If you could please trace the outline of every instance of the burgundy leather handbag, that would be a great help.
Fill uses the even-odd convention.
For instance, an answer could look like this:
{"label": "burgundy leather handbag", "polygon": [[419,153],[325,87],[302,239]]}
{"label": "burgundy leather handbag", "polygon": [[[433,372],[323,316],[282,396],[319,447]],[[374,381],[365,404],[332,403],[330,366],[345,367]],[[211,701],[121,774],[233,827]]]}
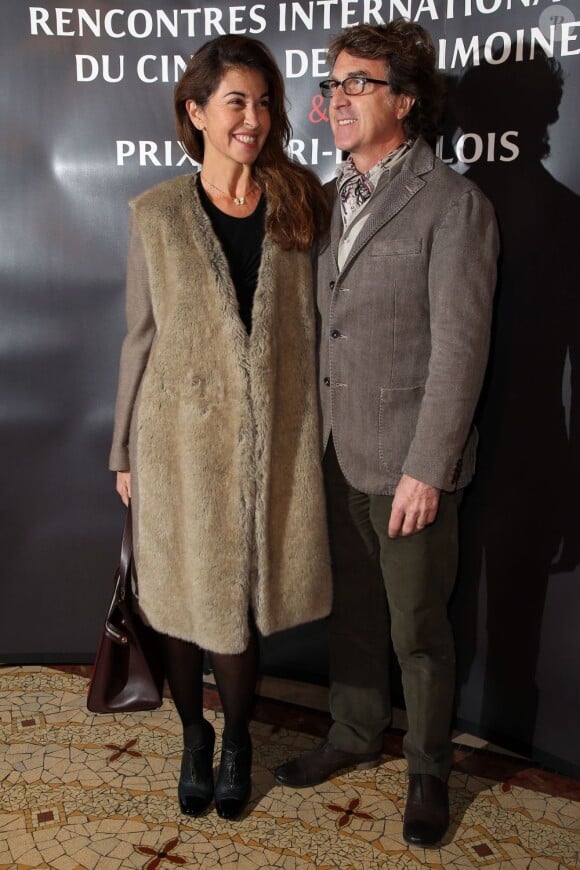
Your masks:
{"label": "burgundy leather handbag", "polygon": [[131,581],[132,551],[132,531],[131,508],[129,503],[123,534],[120,562],[115,575],[113,596],[106,618],[94,665],[87,698],[87,708],[94,713],[116,713],[151,710],[158,708],[163,700],[163,671],[161,655],[156,640],[155,632],[142,621],[135,605]]}

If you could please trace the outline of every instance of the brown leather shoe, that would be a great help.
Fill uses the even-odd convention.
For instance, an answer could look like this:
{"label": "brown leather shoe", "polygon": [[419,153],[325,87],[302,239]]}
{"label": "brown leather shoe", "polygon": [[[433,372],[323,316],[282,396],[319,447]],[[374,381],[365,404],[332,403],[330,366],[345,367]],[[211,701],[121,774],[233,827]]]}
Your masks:
{"label": "brown leather shoe", "polygon": [[404,816],[403,837],[406,842],[412,845],[425,847],[434,845],[442,839],[449,825],[449,808],[447,783],[435,776],[426,774],[410,774],[408,787],[407,802]]}
{"label": "brown leather shoe", "polygon": [[297,788],[311,787],[321,783],[338,773],[353,769],[360,770],[375,767],[381,763],[381,752],[365,753],[355,753],[342,750],[334,746],[330,742],[325,742],[319,747],[278,767],[274,774],[276,782],[282,785]]}

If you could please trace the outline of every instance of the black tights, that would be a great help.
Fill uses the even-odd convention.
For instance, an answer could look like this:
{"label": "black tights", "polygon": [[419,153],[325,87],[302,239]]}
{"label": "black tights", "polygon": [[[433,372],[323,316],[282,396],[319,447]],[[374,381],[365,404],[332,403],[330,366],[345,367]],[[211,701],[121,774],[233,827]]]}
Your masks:
{"label": "black tights", "polygon": [[[251,626],[250,641],[244,653],[233,655],[210,653],[211,661],[224,716],[224,740],[240,746],[246,745],[249,739],[249,727],[254,697],[258,663],[258,646],[255,628]],[[203,663],[204,651],[195,644],[165,635],[160,635],[166,674],[172,696],[183,726],[184,745],[190,748],[198,746],[203,741]]]}

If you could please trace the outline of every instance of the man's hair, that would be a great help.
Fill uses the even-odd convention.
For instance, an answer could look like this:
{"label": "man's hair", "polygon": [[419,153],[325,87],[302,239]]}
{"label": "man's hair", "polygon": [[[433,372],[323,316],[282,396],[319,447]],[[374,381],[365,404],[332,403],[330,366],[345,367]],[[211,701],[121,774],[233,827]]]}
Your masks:
{"label": "man's hair", "polygon": [[362,24],[346,29],[331,40],[327,52],[328,64],[333,67],[340,52],[345,51],[357,57],[384,60],[386,77],[394,94],[407,94],[415,97],[415,103],[403,122],[405,134],[412,137],[422,135],[431,139],[436,132],[443,101],[443,79],[436,67],[436,51],[431,37],[423,27],[403,19],[398,19],[386,25],[374,25]]}

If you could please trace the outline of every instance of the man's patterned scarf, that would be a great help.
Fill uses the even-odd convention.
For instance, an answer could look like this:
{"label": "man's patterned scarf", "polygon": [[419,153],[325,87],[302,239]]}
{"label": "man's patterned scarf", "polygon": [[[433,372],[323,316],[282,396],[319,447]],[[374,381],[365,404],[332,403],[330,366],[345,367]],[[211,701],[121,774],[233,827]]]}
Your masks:
{"label": "man's patterned scarf", "polygon": [[337,178],[337,182],[344,227],[348,226],[351,220],[370,198],[384,170],[396,160],[409,150],[414,141],[409,138],[366,172],[360,173],[356,168],[352,156],[349,156],[340,168]]}

